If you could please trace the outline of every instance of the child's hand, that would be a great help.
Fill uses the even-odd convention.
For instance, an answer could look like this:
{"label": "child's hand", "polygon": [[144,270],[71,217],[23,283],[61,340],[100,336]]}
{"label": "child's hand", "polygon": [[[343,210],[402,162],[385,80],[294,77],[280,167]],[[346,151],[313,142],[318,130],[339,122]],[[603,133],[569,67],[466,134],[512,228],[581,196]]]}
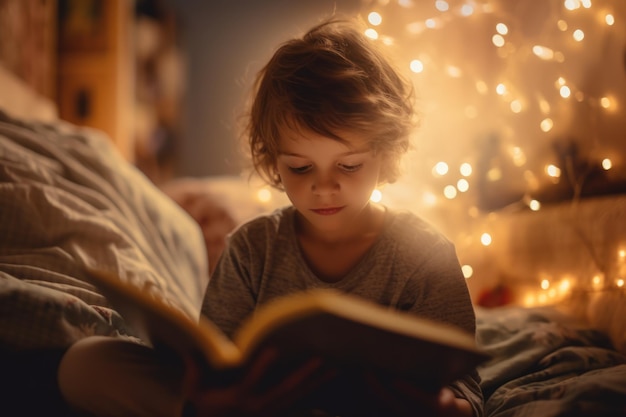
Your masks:
{"label": "child's hand", "polygon": [[277,384],[260,393],[258,384],[277,357],[277,352],[267,350],[262,353],[252,366],[247,374],[239,381],[231,386],[220,388],[209,388],[198,391],[189,386],[197,386],[198,375],[192,373],[197,370],[194,366],[188,367],[191,371],[188,375],[186,384],[189,395],[183,411],[183,417],[202,416],[209,416],[213,417],[273,415],[289,407],[296,402],[303,396],[329,380],[333,377],[333,373],[327,370],[322,370],[322,359],[314,358],[307,361]]}
{"label": "child's hand", "polygon": [[367,373],[365,377],[372,392],[378,399],[384,407],[389,409],[389,415],[412,417],[416,415],[435,417],[473,417],[473,411],[470,404],[467,400],[455,396],[452,390],[446,387],[437,392],[432,393],[424,391],[416,387],[407,381],[398,379],[384,383],[378,375]]}

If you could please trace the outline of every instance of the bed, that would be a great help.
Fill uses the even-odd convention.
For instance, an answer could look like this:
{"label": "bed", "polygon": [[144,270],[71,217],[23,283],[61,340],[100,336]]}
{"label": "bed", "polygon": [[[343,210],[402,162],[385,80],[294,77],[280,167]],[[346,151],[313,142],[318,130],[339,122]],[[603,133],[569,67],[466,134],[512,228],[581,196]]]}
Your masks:
{"label": "bed", "polygon": [[[2,415],[69,415],[55,388],[55,367],[64,350],[82,337],[97,335],[137,339],[138,335],[87,279],[86,267],[107,270],[150,291],[157,291],[173,305],[189,315],[197,318],[210,270],[220,252],[226,234],[244,220],[284,202],[279,195],[258,194],[259,190],[240,178],[177,179],[158,189],[139,170],[121,157],[107,137],[100,132],[67,124],[56,119],[47,106],[44,118],[29,105],[18,109],[6,102],[0,104],[0,310],[1,390]],[[619,290],[598,292],[573,305],[585,305],[585,314],[563,302],[556,306],[525,307],[518,304],[488,308],[476,305],[478,342],[493,358],[480,367],[486,416],[626,416],[626,345],[624,341],[624,292]]]}

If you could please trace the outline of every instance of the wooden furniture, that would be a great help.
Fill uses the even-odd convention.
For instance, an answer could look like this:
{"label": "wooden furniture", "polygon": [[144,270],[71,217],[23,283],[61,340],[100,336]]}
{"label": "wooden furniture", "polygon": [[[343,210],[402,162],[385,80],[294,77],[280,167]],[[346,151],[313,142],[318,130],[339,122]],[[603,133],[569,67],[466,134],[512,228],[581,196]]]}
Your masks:
{"label": "wooden furniture", "polygon": [[75,124],[97,128],[107,133],[125,158],[132,161],[133,157],[133,133],[132,120],[134,96],[133,85],[133,63],[132,29],[133,3],[126,0],[58,0],[58,93],[57,98],[60,118]]}

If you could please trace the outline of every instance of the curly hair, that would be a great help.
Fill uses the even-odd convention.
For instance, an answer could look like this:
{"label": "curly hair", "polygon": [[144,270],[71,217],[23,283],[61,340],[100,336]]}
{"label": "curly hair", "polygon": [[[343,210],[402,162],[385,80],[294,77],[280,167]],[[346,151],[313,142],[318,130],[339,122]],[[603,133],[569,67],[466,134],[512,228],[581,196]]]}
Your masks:
{"label": "curly hair", "polygon": [[276,166],[280,135],[287,129],[307,129],[327,137],[344,142],[337,132],[348,130],[364,137],[373,151],[382,155],[384,163],[381,172],[381,183],[392,183],[399,177],[401,156],[409,149],[409,136],[415,124],[412,85],[402,78],[373,40],[366,37],[355,21],[330,19],[318,24],[302,36],[283,43],[257,75],[254,85],[244,131],[253,168],[269,185],[282,190]]}

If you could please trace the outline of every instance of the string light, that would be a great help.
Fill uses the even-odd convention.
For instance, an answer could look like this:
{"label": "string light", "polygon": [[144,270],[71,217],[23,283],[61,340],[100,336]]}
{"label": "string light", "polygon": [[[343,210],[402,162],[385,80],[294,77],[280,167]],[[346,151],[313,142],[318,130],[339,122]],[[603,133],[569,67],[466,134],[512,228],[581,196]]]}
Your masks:
{"label": "string light", "polygon": [[[581,134],[576,140],[588,140],[589,131],[594,132],[593,156],[610,154],[603,146],[604,133],[592,129],[604,126],[607,117],[622,110],[625,99],[620,82],[601,83],[597,90],[587,82],[588,70],[605,71],[612,62],[605,59],[609,48],[623,39],[624,22],[603,4],[603,11],[589,0],[562,0],[557,6],[539,7],[529,0],[528,13],[546,13],[534,22],[531,16],[519,17],[518,8],[498,0],[483,0],[479,2],[455,2],[439,0],[428,2],[371,0],[372,9],[367,18],[380,42],[394,45],[394,51],[409,69],[423,103],[424,125],[420,127],[420,157],[426,162],[412,164],[405,180],[435,191],[424,191],[415,210],[447,204],[472,219],[482,219],[488,214],[475,207],[475,193],[488,187],[507,187],[519,173],[524,189],[518,207],[525,207],[534,212],[542,210],[542,202],[529,196],[546,183],[558,183],[563,174],[560,167],[537,158],[559,138]],[[550,279],[549,289],[538,288],[526,298],[536,305],[556,300],[570,292],[575,284],[584,281],[587,287],[602,288],[605,281],[603,273],[591,276]],[[503,152],[493,155],[490,163],[481,162],[480,135],[492,131],[498,139]],[[605,171],[613,170],[620,175],[625,168],[622,158],[607,157],[593,162]],[[492,245],[491,234],[479,234],[482,246]],[[451,178],[450,167],[457,167],[462,179]],[[473,30],[474,25],[490,22],[486,30]],[[462,45],[483,42],[482,47],[466,48]],[[522,30],[529,21],[534,23],[533,31]],[[584,109],[584,117],[578,117],[577,109]],[[596,65],[598,59],[606,60],[606,65]],[[612,78],[598,75],[597,80]],[[588,128],[593,119],[597,125]],[[596,42],[605,42],[601,48]],[[486,146],[487,152],[495,150]]]}

